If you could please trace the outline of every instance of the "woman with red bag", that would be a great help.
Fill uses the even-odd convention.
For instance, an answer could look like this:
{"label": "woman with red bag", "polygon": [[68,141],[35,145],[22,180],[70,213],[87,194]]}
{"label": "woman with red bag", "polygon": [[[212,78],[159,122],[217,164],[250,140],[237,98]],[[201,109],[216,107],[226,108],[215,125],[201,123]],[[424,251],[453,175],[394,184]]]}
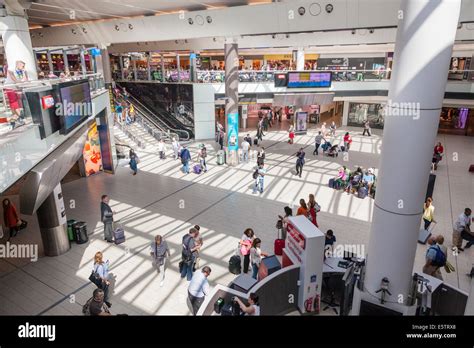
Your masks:
{"label": "woman with red bag", "polygon": [[20,229],[21,224],[21,220],[18,215],[15,206],[10,201],[9,199],[4,199],[3,202],[3,208],[4,222],[5,226],[9,229],[9,236],[8,240],[9,240],[13,237],[15,237]]}

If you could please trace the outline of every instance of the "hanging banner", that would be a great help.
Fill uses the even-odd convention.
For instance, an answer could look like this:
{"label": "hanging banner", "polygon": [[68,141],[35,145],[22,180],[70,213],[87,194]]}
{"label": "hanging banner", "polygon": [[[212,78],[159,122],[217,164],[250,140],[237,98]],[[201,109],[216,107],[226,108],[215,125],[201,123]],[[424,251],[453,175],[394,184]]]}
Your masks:
{"label": "hanging banner", "polygon": [[227,115],[228,139],[227,145],[229,151],[237,151],[238,149],[238,122],[239,114],[237,113],[230,113]]}

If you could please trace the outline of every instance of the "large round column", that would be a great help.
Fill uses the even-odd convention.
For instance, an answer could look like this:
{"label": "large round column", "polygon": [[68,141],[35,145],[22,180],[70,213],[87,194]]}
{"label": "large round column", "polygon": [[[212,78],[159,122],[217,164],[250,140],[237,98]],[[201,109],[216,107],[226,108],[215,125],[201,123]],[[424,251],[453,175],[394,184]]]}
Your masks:
{"label": "large round column", "polygon": [[409,295],[420,223],[430,170],[430,165],[438,127],[439,117],[447,81],[448,70],[460,12],[461,0],[402,0],[395,47],[394,67],[390,84],[384,127],[380,166],[369,246],[365,283],[366,298],[380,298],[381,293],[376,293],[381,287],[382,278],[387,278],[390,282],[388,288],[392,295],[386,295],[385,300],[406,305]]}
{"label": "large round column", "polygon": [[10,15],[10,16],[0,18],[0,29],[4,46],[5,53],[8,64],[8,69],[11,70],[15,68],[16,61],[21,61],[25,62],[25,68],[30,80],[37,80],[37,69],[33,51],[29,29],[27,20],[23,17]]}
{"label": "large round column", "polygon": [[239,73],[238,69],[239,65],[238,44],[231,39],[227,39],[225,45],[225,90],[226,102],[225,106],[226,126],[226,146],[228,151],[228,155],[226,159],[227,164],[234,165],[238,164],[238,133],[239,129],[238,122],[239,117],[238,110],[238,95]]}
{"label": "large round column", "polygon": [[304,49],[300,47],[295,51],[296,65],[296,70],[299,71],[304,71],[305,69],[305,54]]}

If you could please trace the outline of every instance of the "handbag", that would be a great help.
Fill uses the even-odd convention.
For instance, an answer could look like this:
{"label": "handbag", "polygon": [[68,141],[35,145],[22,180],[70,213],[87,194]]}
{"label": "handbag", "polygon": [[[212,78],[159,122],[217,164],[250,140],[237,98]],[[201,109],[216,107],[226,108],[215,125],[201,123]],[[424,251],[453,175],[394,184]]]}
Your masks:
{"label": "handbag", "polygon": [[444,268],[447,274],[448,273],[455,272],[455,269],[453,265],[448,261],[446,261],[446,265],[445,263]]}
{"label": "handbag", "polygon": [[242,244],[240,249],[240,253],[244,256],[248,255],[250,252],[251,243],[250,240],[245,240],[247,241],[242,241]]}
{"label": "handbag", "polygon": [[321,211],[321,207],[316,201],[315,205],[315,209],[316,213],[320,212]]}
{"label": "handbag", "polygon": [[88,279],[99,288],[102,288],[102,283],[103,283],[102,279],[97,272],[97,268],[94,268],[91,273],[91,274]]}

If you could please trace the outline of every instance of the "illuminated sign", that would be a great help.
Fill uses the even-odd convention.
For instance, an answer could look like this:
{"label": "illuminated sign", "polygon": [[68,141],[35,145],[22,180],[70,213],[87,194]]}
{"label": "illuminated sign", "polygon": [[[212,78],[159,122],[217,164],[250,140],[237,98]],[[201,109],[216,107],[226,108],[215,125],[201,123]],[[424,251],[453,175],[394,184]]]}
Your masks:
{"label": "illuminated sign", "polygon": [[331,87],[331,83],[332,77],[331,72],[288,72],[288,79],[287,88],[326,88]]}
{"label": "illuminated sign", "polygon": [[51,95],[47,95],[42,97],[41,98],[41,102],[43,110],[46,110],[54,106],[55,102],[53,97]]}

